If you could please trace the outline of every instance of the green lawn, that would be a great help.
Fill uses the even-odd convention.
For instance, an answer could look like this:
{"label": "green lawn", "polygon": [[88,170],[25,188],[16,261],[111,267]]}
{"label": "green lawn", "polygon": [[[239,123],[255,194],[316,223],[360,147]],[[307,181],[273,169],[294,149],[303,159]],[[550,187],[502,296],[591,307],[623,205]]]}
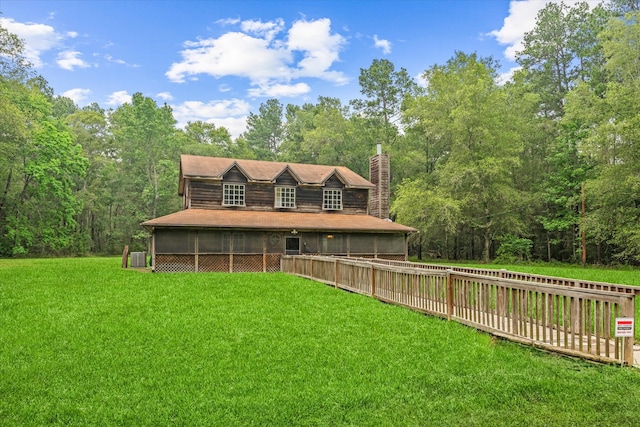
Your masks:
{"label": "green lawn", "polygon": [[640,373],[633,369],[591,364],[546,353],[500,340],[452,322],[444,321],[306,280],[280,274],[153,274],[121,269],[119,257],[47,260],[0,260],[0,426],[50,425],[355,425],[512,426],[637,425],[640,412]]}

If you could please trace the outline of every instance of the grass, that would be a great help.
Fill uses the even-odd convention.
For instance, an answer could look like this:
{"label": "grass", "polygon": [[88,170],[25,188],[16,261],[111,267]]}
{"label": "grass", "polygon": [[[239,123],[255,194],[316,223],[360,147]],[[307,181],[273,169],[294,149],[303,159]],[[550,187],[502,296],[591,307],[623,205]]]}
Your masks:
{"label": "grass", "polygon": [[635,425],[640,404],[640,375],[636,370],[589,363],[553,355],[500,340],[455,323],[436,319],[317,283],[281,274],[147,274],[119,268],[119,257],[53,260],[0,260],[0,426],[59,425],[366,425],[511,426]]}

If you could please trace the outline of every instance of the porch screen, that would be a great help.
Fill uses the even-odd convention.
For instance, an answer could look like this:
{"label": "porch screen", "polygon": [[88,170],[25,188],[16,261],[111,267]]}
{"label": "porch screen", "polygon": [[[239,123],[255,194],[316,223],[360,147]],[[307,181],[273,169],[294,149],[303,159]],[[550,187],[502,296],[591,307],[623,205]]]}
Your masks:
{"label": "porch screen", "polygon": [[[244,232],[242,233],[234,233],[234,250],[233,252],[237,254],[241,253],[250,254],[263,254],[263,232]],[[238,239],[238,234],[243,235],[242,239]],[[242,244],[239,248],[238,245],[240,240],[242,240]]]}
{"label": "porch screen", "polygon": [[222,253],[223,251],[222,237],[223,233],[214,231],[200,231],[198,237],[198,249],[199,253]]}
{"label": "porch screen", "polygon": [[300,236],[301,240],[300,246],[301,253],[306,254],[313,254],[318,253],[317,234],[303,234]]}
{"label": "porch screen", "polygon": [[346,241],[346,236],[339,234],[325,234],[321,236],[321,254],[347,254]]}
{"label": "porch screen", "polygon": [[375,242],[375,234],[354,234],[350,236],[350,253],[355,255],[359,255],[374,254]]}
{"label": "porch screen", "polygon": [[191,254],[195,252],[195,231],[187,230],[161,230],[155,230],[155,249],[156,253],[167,254]]}
{"label": "porch screen", "polygon": [[267,253],[284,253],[284,239],[281,233],[272,232],[274,233],[267,233]]}
{"label": "porch screen", "polygon": [[379,254],[405,254],[405,239],[403,234],[383,234],[377,236],[378,242],[377,246]]}

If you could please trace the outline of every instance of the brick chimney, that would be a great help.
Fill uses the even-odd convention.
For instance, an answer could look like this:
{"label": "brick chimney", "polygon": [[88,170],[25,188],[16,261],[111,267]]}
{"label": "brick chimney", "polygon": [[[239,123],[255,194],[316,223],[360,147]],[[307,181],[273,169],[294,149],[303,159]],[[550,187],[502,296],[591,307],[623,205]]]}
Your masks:
{"label": "brick chimney", "polygon": [[390,167],[389,156],[386,154],[382,154],[382,146],[379,142],[377,145],[377,155],[370,157],[369,172],[369,181],[376,186],[370,193],[369,208],[369,214],[382,219],[389,219],[390,179]]}

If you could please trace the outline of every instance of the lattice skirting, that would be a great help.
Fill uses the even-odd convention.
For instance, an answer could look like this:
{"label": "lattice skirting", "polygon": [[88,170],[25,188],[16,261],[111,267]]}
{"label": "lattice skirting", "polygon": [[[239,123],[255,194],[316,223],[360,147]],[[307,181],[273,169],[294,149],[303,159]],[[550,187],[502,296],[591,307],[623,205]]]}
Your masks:
{"label": "lattice skirting", "polygon": [[280,262],[281,258],[281,254],[267,254],[266,257],[266,272],[277,272],[281,271]]}
{"label": "lattice skirting", "polygon": [[[276,272],[280,271],[280,254],[266,254],[264,262],[262,254],[233,254],[233,268],[230,270],[230,256],[227,254],[203,254],[198,256],[198,266],[197,270],[200,272],[260,272],[264,271],[271,272]],[[195,255],[178,255],[156,254],[155,261],[155,272],[192,272],[196,271]]]}
{"label": "lattice skirting", "polygon": [[174,255],[156,254],[155,259],[155,264],[154,269],[158,272],[195,272],[195,257],[192,255]]}
{"label": "lattice skirting", "polygon": [[229,272],[229,255],[224,255],[199,255],[198,260],[198,271],[203,272]]}
{"label": "lattice skirting", "polygon": [[259,272],[263,271],[263,255],[247,255],[233,254],[233,272]]}

